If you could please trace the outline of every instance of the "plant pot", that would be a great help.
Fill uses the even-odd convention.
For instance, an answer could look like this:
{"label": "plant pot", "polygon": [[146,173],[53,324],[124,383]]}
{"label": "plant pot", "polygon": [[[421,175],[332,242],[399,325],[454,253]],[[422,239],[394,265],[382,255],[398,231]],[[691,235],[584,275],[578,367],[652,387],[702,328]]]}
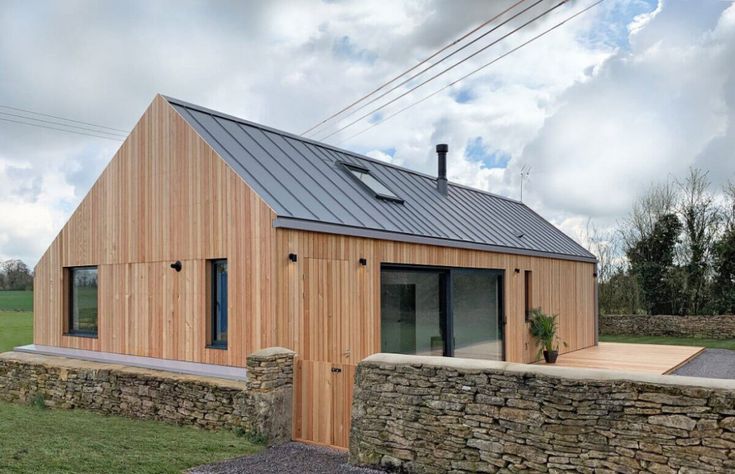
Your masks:
{"label": "plant pot", "polygon": [[543,353],[546,363],[553,364],[555,363],[558,357],[558,351],[555,350],[551,351],[544,350]]}

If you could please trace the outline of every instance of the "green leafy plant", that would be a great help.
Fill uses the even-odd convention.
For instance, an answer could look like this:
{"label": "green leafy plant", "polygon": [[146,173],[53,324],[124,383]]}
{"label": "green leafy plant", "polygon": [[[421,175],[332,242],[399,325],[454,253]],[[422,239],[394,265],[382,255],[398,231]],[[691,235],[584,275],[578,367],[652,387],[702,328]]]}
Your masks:
{"label": "green leafy plant", "polygon": [[[544,350],[549,352],[558,350],[560,340],[557,334],[558,327],[557,316],[544,313],[540,308],[535,308],[530,311],[530,331],[532,336],[536,339],[539,346],[539,351],[536,358],[540,358]],[[566,346],[566,342],[560,341]]]}
{"label": "green leafy plant", "polygon": [[47,408],[43,394],[39,392],[37,392],[31,399],[31,405],[37,409],[45,409]]}

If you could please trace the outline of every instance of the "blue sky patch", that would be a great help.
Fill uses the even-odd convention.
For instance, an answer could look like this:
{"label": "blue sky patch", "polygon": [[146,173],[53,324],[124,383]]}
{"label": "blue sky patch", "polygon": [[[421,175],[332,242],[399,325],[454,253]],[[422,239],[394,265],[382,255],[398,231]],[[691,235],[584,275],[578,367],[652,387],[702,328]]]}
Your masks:
{"label": "blue sky patch", "polygon": [[339,58],[355,62],[364,62],[369,64],[373,64],[377,58],[377,53],[364,49],[359,49],[351,40],[349,36],[343,36],[335,40],[332,49],[334,55]]}
{"label": "blue sky patch", "polygon": [[464,87],[452,95],[454,100],[458,103],[467,103],[472,101],[476,97],[473,90],[467,87]]}
{"label": "blue sky patch", "polygon": [[506,168],[511,158],[509,154],[501,150],[490,150],[488,146],[483,143],[483,138],[478,136],[468,141],[465,151],[465,156],[472,161],[481,162],[485,168]]}
{"label": "blue sky patch", "polygon": [[602,44],[628,50],[630,46],[629,41],[629,37],[628,26],[636,16],[654,11],[658,4],[657,0],[631,0],[631,1],[612,3],[609,8],[605,9],[600,20],[596,25],[580,38],[583,42],[591,44]]}

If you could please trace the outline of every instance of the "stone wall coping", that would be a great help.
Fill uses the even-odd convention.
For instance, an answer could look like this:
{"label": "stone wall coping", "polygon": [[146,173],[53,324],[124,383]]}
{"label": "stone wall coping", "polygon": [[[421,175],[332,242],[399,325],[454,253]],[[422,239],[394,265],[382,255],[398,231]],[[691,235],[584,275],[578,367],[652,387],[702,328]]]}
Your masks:
{"label": "stone wall coping", "polygon": [[240,390],[246,390],[246,382],[229,379],[207,376],[195,375],[116,364],[69,358],[58,356],[42,355],[23,352],[9,351],[11,352],[0,353],[0,360],[14,361],[20,363],[41,365],[52,368],[81,370],[106,370],[138,376],[148,376],[158,378],[163,378],[176,382],[193,382]]}
{"label": "stone wall coping", "polygon": [[419,356],[383,353],[376,353],[362,360],[359,364],[372,364],[376,365],[385,364],[438,367],[469,371],[486,370],[557,377],[575,380],[628,381],[668,385],[731,390],[735,390],[735,380],[693,377],[670,375],[660,375],[622,372],[600,369],[587,369],[494,361],[434,356]]}
{"label": "stone wall coping", "polygon": [[295,356],[295,352],[289,349],[282,347],[276,347],[278,346],[266,348],[252,353],[247,357],[258,358],[265,358],[277,356]]}

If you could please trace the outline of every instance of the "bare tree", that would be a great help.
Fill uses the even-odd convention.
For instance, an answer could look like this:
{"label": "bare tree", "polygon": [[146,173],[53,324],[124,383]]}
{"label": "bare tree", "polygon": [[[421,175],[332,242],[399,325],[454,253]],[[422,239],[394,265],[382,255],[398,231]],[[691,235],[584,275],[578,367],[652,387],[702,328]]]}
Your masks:
{"label": "bare tree", "polygon": [[664,183],[651,185],[648,191],[637,199],[628,215],[621,224],[620,229],[622,239],[626,250],[632,248],[636,243],[652,234],[657,223],[664,215],[673,213],[675,210],[677,198],[675,189],[669,181]]}
{"label": "bare tree", "polygon": [[686,279],[684,291],[686,296],[685,311],[691,314],[700,314],[703,308],[706,295],[707,284],[712,275],[712,261],[714,244],[718,236],[721,214],[710,188],[711,184],[708,177],[708,173],[695,168],[691,168],[687,177],[682,181],[677,183],[681,193],[677,209],[677,213],[683,224],[683,235],[680,255],[681,261],[686,273]]}

